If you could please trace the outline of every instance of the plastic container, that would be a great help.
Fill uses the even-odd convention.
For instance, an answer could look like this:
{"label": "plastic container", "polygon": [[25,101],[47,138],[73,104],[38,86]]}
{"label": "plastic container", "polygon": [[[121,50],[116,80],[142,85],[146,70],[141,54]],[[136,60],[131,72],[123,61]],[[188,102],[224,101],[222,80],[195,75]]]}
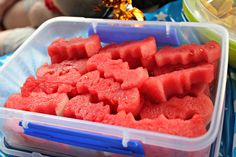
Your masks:
{"label": "plastic container", "polygon": [[[190,22],[211,22],[223,25],[227,28],[230,34],[229,59],[229,61],[230,65],[236,68],[236,28],[235,30],[236,24],[236,1],[234,0],[213,0],[209,1],[205,0],[183,0],[183,10],[185,15]],[[211,33],[207,33],[206,36],[209,38],[215,38],[211,36]]]}
{"label": "plastic container", "polygon": [[15,156],[20,157],[48,157],[45,155],[43,155],[39,153],[33,152],[28,152],[17,150],[12,149],[7,147],[5,143],[3,137],[0,141],[1,142],[0,145],[0,156],[3,157],[17,157]]}
{"label": "plastic container", "polygon": [[[63,17],[49,20],[41,26],[35,32],[13,55],[3,66],[0,70],[0,127],[7,142],[12,147],[22,149],[26,147],[33,150],[35,149],[42,150],[55,152],[56,151],[62,155],[81,156],[115,156],[115,153],[123,155],[140,156],[166,156],[185,157],[189,156],[194,157],[209,157],[211,144],[215,141],[219,132],[223,110],[223,104],[226,82],[228,55],[228,33],[226,29],[221,26],[213,24],[201,23],[177,23],[155,22],[122,21],[76,18],[69,18]],[[121,40],[126,40],[122,37],[127,34],[133,38],[143,38],[151,34],[156,37],[157,41],[162,41],[160,46],[169,45],[179,45],[193,42],[202,43],[208,40],[199,32],[203,32],[209,29],[215,32],[219,40],[221,47],[221,58],[219,62],[218,76],[215,82],[213,95],[214,109],[212,120],[207,133],[201,137],[193,138],[188,138],[147,131],[132,129],[109,125],[61,117],[47,115],[16,110],[4,108],[3,106],[8,96],[19,91],[21,86],[29,75],[35,75],[36,69],[45,62],[51,62],[47,53],[47,46],[54,40],[60,37],[68,38],[78,36],[86,37],[92,32],[97,33],[101,36],[101,40],[108,42],[105,37],[115,36]],[[158,37],[155,33],[160,34]],[[169,40],[170,36],[173,40]],[[138,28],[140,30],[137,34]]]}
{"label": "plastic container", "polygon": [[220,128],[216,141],[212,144],[210,157],[219,157],[219,153],[221,145],[222,134],[223,128],[224,116],[225,114],[223,110],[221,121]]}
{"label": "plastic container", "polygon": [[[8,145],[8,144],[4,138],[1,138],[0,141],[0,156],[3,157],[49,157],[47,154],[50,154],[50,157],[58,157],[56,156],[68,157],[72,157],[69,155],[64,155],[53,151],[49,152],[44,150],[34,149],[36,150],[30,150],[32,149],[25,148],[21,150],[19,150],[15,149]],[[37,152],[42,152],[40,153]]]}

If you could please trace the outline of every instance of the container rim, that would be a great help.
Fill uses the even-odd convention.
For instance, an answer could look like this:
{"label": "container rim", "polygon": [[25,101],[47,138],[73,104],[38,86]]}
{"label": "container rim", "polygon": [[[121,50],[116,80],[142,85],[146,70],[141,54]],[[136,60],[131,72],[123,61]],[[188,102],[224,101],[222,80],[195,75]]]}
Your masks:
{"label": "container rim", "polygon": [[[221,52],[221,57],[219,67],[219,72],[217,85],[218,85],[216,96],[214,104],[214,109],[212,117],[212,121],[207,133],[202,136],[195,138],[189,138],[155,132],[134,129],[121,127],[98,123],[80,120],[54,116],[17,110],[0,107],[0,118],[9,119],[18,116],[18,118],[23,118],[23,121],[39,122],[43,122],[54,125],[57,124],[63,127],[68,127],[76,129],[87,129],[90,131],[104,134],[117,136],[122,137],[126,141],[130,139],[136,139],[140,140],[145,144],[147,144],[174,149],[186,151],[195,151],[203,149],[211,145],[217,137],[220,126],[222,115],[224,103],[223,104],[226,84],[228,63],[229,35],[227,29],[222,26],[217,24],[207,23],[177,22],[179,23],[165,22],[149,22],[127,21],[112,20],[102,19],[96,19],[73,17],[59,17],[48,20],[44,23],[22,44],[12,56],[0,69],[0,73],[13,61],[29,42],[50,25],[59,22],[79,22],[92,23],[95,25],[99,23],[123,24],[132,25],[142,24],[152,26],[165,26],[166,28],[173,27],[183,27],[204,28],[217,30],[217,33],[221,36],[222,42]],[[36,118],[37,116],[40,120],[40,121]],[[80,128],[78,127],[76,128],[79,124]]]}

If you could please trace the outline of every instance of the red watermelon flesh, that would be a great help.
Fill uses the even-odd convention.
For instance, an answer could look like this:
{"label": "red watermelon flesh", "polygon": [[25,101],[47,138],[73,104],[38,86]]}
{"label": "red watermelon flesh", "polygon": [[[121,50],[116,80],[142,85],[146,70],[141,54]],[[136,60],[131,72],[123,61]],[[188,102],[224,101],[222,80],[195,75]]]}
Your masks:
{"label": "red watermelon flesh", "polygon": [[205,52],[208,52],[206,56],[207,56],[207,59],[208,63],[213,63],[217,61],[220,57],[221,48],[219,44],[217,42],[213,41],[208,41],[210,42],[206,42],[204,45],[204,48]]}
{"label": "red watermelon flesh", "polygon": [[[142,88],[142,92],[147,96],[153,101],[157,103],[159,102],[163,102],[167,101],[170,97],[178,95],[185,95],[189,93],[192,93],[192,88],[196,91],[203,91],[200,89],[198,89],[199,85],[203,84],[207,84],[211,82],[214,78],[214,68],[212,64],[204,64],[206,65],[202,65],[195,67],[191,68],[173,72],[158,76],[154,77],[150,77],[146,80],[144,82]],[[200,94],[198,93],[194,93],[195,95]],[[201,86],[204,87],[205,89],[205,86]]]}
{"label": "red watermelon flesh", "polygon": [[104,47],[100,49],[99,53],[107,53],[114,59],[120,59],[120,54],[118,48],[119,50],[120,45],[118,44],[113,43],[111,44],[105,45]]}
{"label": "red watermelon flesh", "polygon": [[[24,84],[21,88],[21,93],[23,97],[27,97],[32,93],[43,92],[47,94],[49,94],[56,93],[58,90],[58,85],[60,84],[50,83],[52,82],[47,82],[46,79],[40,79],[36,80],[33,76],[29,76]],[[64,85],[62,84],[61,84],[59,85]]]}
{"label": "red watermelon flesh", "polygon": [[[142,85],[145,80],[149,77],[148,74],[147,70],[142,68],[143,67],[139,67],[139,68],[133,70],[121,71],[120,72],[120,78],[123,78],[123,83],[121,85],[122,89],[129,89],[134,87],[141,88]],[[118,76],[117,78],[119,78]]]}
{"label": "red watermelon flesh", "polygon": [[[62,53],[61,55],[61,50],[58,49],[56,45],[60,45],[58,44],[65,42],[65,39],[64,38],[60,38],[56,40],[51,43],[50,48],[48,46],[48,53],[51,59],[51,62],[54,63],[58,63],[64,60],[66,60],[64,59],[68,57],[67,56],[63,56],[67,53]],[[65,47],[64,45],[63,47]]]}
{"label": "red watermelon flesh", "polygon": [[100,122],[105,118],[103,117],[109,114],[110,114],[110,109],[108,105],[106,105],[104,106],[103,102],[95,103],[91,103],[90,99],[90,95],[78,95],[70,100],[69,103],[67,103],[64,109],[64,116],[67,117],[75,118],[85,120],[93,121],[98,122]]}
{"label": "red watermelon flesh", "polygon": [[188,93],[190,94],[188,95],[197,96],[201,93],[205,93],[207,89],[209,86],[209,84],[207,83],[196,83],[198,84],[193,84],[190,89],[192,90]]}
{"label": "red watermelon flesh", "polygon": [[211,97],[211,90],[209,85],[205,88],[204,93],[204,94],[208,96],[209,97]]}
{"label": "red watermelon flesh", "polygon": [[201,116],[197,115],[194,115],[191,119],[187,120],[175,119],[168,119],[163,115],[161,115],[157,118],[152,120],[150,119],[144,119],[140,121],[137,121],[135,125],[134,124],[134,128],[138,129],[142,129],[152,131],[156,131],[162,133],[175,135],[179,136],[190,137],[197,137],[202,135],[207,132],[203,121]]}
{"label": "red watermelon flesh", "polygon": [[[137,68],[137,67],[142,65],[143,67],[148,68],[154,65],[154,56],[156,52],[157,51],[155,38],[151,37],[146,38],[146,39],[138,41],[132,41],[126,42],[122,44],[114,44],[106,46],[100,50],[100,53],[111,53],[113,59],[117,59],[120,58],[125,61],[129,61],[128,62],[131,68]],[[141,65],[136,65],[138,64],[136,63],[141,63]]]}
{"label": "red watermelon flesh", "polygon": [[22,100],[23,99],[21,95],[22,94],[14,94],[10,96],[6,102],[5,105],[6,108],[10,108],[17,109],[21,110],[30,111],[30,107],[29,105],[24,103]]}
{"label": "red watermelon flesh", "polygon": [[57,93],[48,95],[44,93],[40,92],[42,93],[32,93],[27,97],[22,97],[21,94],[15,94],[9,97],[6,103],[5,102],[5,107],[10,108],[28,111],[42,113],[54,115],[58,115],[58,116],[62,115],[63,109],[64,111],[64,107],[68,102],[69,100],[66,94],[59,94]]}
{"label": "red watermelon flesh", "polygon": [[59,93],[66,93],[74,95],[76,95],[76,93],[70,93],[76,91],[75,89],[76,87],[76,83],[78,79],[81,75],[80,74],[77,70],[73,69],[72,69],[61,75],[52,74],[54,75],[46,75],[36,80],[33,76],[32,78],[32,76],[28,78],[21,89],[22,96],[29,96],[30,93],[35,92],[45,92],[46,94],[50,94],[58,92]]}
{"label": "red watermelon flesh", "polygon": [[195,67],[199,65],[200,65],[202,64],[191,63],[190,64],[184,65],[180,64],[176,65],[168,65],[161,67],[154,66],[156,67],[154,67],[152,72],[151,75],[153,76],[157,76],[168,73],[175,71],[177,71],[190,68]]}
{"label": "red watermelon flesh", "polygon": [[39,88],[40,81],[36,80],[33,76],[29,76],[26,80],[23,86],[22,88],[21,86],[21,90],[22,96],[26,97],[28,96],[33,92],[42,92],[42,89]]}
{"label": "red watermelon flesh", "polygon": [[83,94],[88,92],[93,95],[97,95],[98,99],[101,101],[108,102],[111,106],[111,108],[117,107],[118,112],[123,110],[127,112],[127,113],[131,112],[133,115],[137,115],[141,109],[142,105],[140,102],[140,96],[138,88],[134,88],[126,90],[122,90],[120,84],[112,79],[107,79],[101,78],[100,73],[99,71],[93,71],[87,73],[80,77],[77,83],[77,91],[79,94]]}
{"label": "red watermelon flesh", "polygon": [[48,48],[48,53],[51,58],[51,62],[54,63],[59,63],[65,60],[71,60],[83,58],[90,57],[95,54],[98,53],[101,48],[101,45],[99,36],[95,34],[85,39],[81,37],[77,38],[74,38],[66,40],[62,38],[59,39],[53,42],[52,43]]}
{"label": "red watermelon flesh", "polygon": [[46,76],[57,75],[59,76],[64,74],[68,72],[72,69],[78,70],[77,71],[81,74],[83,74],[87,72],[87,59],[81,59],[79,60],[66,60],[60,63],[50,64],[52,65],[45,64],[38,68],[37,71],[36,76],[39,78],[45,77]]}
{"label": "red watermelon flesh", "polygon": [[[155,67],[150,71],[150,75],[152,76],[156,76],[168,73],[175,71],[177,71],[190,68],[205,64],[206,63],[189,63],[191,64],[184,65],[180,64],[176,65],[166,65],[162,67],[153,66]],[[214,72],[216,78],[218,66],[218,61],[216,61],[212,63],[214,66]]]}
{"label": "red watermelon flesh", "polygon": [[158,118],[158,116],[162,114],[169,119],[174,119],[178,118],[181,119],[186,120],[192,117],[193,115],[198,114],[203,118],[203,122],[207,125],[210,122],[213,110],[213,104],[210,98],[204,94],[200,94],[200,95],[196,97],[186,96],[183,98],[172,97],[171,99],[165,102],[158,104],[153,104],[147,101],[145,103],[140,113],[141,118],[144,119],[144,118],[153,119]]}
{"label": "red watermelon flesh", "polygon": [[[100,54],[109,54],[112,58],[112,59],[116,60],[114,59],[121,59],[126,62],[127,62],[130,68],[133,69],[137,68],[138,67],[142,66],[141,60],[139,56],[138,55],[136,56],[132,56],[132,54],[127,52],[120,56],[119,47],[121,46],[117,44],[110,44],[108,45],[107,45],[101,49]],[[126,42],[126,44],[130,43],[132,42]],[[154,59],[153,58],[153,63],[155,63]],[[113,51],[110,51],[111,50]]]}
{"label": "red watermelon flesh", "polygon": [[132,114],[128,114],[123,111],[122,111],[114,115],[110,115],[106,116],[102,123],[121,126],[126,127],[144,130],[152,131],[156,131],[162,133],[170,134],[175,135],[189,137],[195,137],[203,135],[206,131],[204,123],[201,116],[197,115],[194,115],[191,119],[187,120],[175,119],[168,119],[163,115],[159,115],[157,118],[153,119],[143,119],[139,121],[135,120]]}
{"label": "red watermelon flesh", "polygon": [[89,58],[87,62],[87,70],[90,71],[97,70],[98,68],[102,69],[106,67],[106,66],[110,64],[111,65],[118,65],[122,66],[119,68],[125,69],[129,69],[129,65],[125,62],[124,62],[120,59],[116,59],[112,60],[112,57],[110,53],[101,53],[97,54]]}
{"label": "red watermelon flesh", "polygon": [[60,84],[57,89],[57,93],[67,93],[68,97],[71,98],[75,97],[77,95],[77,91],[76,86],[74,86],[67,84]]}
{"label": "red watermelon flesh", "polygon": [[147,70],[146,70],[141,67],[140,67],[136,69],[129,69],[127,62],[123,62],[122,60],[112,60],[110,55],[106,53],[101,53],[103,54],[98,54],[93,56],[88,60],[87,64],[87,68],[89,71],[94,70],[96,69],[102,73],[103,73],[105,78],[113,78],[117,81],[122,83],[121,85],[122,89],[128,89],[136,87],[140,88],[144,80],[145,80],[148,78],[148,74]]}
{"label": "red watermelon flesh", "polygon": [[45,76],[45,77],[41,79],[47,79],[45,80],[49,83],[57,83],[55,84],[59,83],[66,84],[75,85],[77,80],[78,80],[79,77],[80,79],[81,74],[76,70],[74,69],[72,69],[63,74],[61,73],[58,77],[58,75]]}
{"label": "red watermelon flesh", "polygon": [[117,113],[118,114],[112,115],[110,114],[104,117],[104,120],[103,118],[102,123],[113,125],[121,126],[125,127],[129,127],[132,128],[134,126],[135,120],[134,116],[130,113],[127,114],[125,111],[121,111]]}
{"label": "red watermelon flesh", "polygon": [[218,43],[214,41],[210,41],[203,45],[191,44],[183,45],[179,47],[175,48],[169,47],[165,47],[161,49],[156,53],[155,58],[156,63],[157,67],[162,67],[166,65],[176,65],[180,64],[185,65],[192,63],[199,63],[203,62],[208,63],[212,63],[218,60],[220,56],[220,47]]}

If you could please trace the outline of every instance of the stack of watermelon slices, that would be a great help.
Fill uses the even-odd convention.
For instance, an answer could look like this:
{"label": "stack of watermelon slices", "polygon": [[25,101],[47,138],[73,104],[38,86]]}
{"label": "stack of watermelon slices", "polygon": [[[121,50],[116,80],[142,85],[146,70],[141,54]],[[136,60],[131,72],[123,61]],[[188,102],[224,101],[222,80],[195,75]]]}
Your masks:
{"label": "stack of watermelon slices", "polygon": [[158,132],[187,137],[195,137],[203,135],[206,131],[207,126],[211,120],[213,109],[213,104],[210,98],[209,90],[215,77],[217,69],[217,65],[220,55],[220,48],[219,44],[213,41],[208,42],[202,45],[193,44],[183,45],[177,48],[167,47],[157,50],[156,42],[153,37],[149,37],[143,40],[126,42],[122,44],[112,44],[102,47],[100,40],[98,35],[95,34],[85,39],[81,37],[68,40],[61,38],[53,42],[48,48],[48,53],[51,58],[52,64],[43,64],[37,71],[36,78],[30,75],[21,89],[21,93],[14,94],[10,96],[4,106],[10,108],[73,118],[132,128]]}

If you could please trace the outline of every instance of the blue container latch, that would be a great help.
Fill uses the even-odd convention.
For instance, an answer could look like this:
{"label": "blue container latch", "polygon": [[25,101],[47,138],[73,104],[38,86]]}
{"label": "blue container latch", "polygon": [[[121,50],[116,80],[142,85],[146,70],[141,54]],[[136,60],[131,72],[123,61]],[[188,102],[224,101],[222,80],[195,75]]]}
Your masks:
{"label": "blue container latch", "polygon": [[129,41],[137,40],[141,40],[148,37],[152,36],[156,39],[157,45],[158,47],[162,47],[167,45],[172,46],[179,46],[180,42],[178,36],[177,29],[175,28],[164,26],[145,26],[147,27],[139,26],[129,26],[115,25],[111,26],[107,24],[98,24],[95,26],[91,26],[88,31],[89,36],[95,33],[99,35],[101,42],[106,43],[118,43],[118,44]]}
{"label": "blue container latch", "polygon": [[23,128],[24,132],[24,134],[31,136],[37,137],[43,139],[61,143],[76,146],[95,150],[108,152],[126,155],[138,157],[144,157],[144,151],[142,145],[142,143],[136,140],[129,140],[127,143],[127,147],[124,147],[122,143],[122,138],[115,137],[98,134],[76,130],[61,128],[53,126],[46,126],[41,124],[37,124],[30,122],[26,122],[20,121],[19,124]]}

